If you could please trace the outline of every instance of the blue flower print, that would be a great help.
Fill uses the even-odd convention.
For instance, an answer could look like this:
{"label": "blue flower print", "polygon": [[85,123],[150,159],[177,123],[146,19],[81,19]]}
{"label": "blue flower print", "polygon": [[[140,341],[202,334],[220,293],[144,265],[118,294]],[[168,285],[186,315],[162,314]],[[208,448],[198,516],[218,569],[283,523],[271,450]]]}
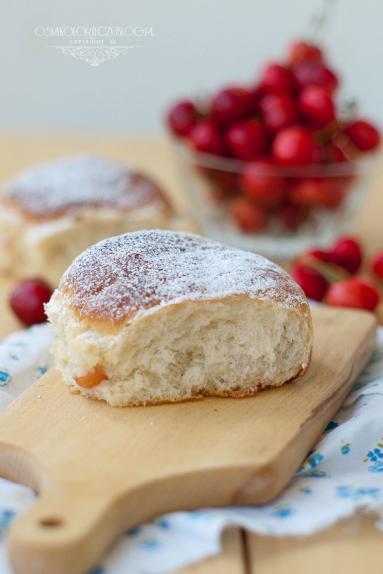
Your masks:
{"label": "blue flower print", "polygon": [[278,509],[277,509],[273,512],[273,516],[283,519],[287,518],[293,514],[293,510],[289,507],[283,507]]}
{"label": "blue flower print", "polygon": [[104,574],[106,573],[105,569],[101,566],[99,566],[97,565],[90,570],[88,574]]}
{"label": "blue flower print", "polygon": [[326,473],[317,469],[320,463],[324,460],[324,456],[320,453],[311,452],[301,468],[297,471],[296,476],[300,476],[311,477],[317,478],[326,476]]}
{"label": "blue flower print", "polygon": [[311,468],[315,468],[324,460],[324,456],[323,455],[319,453],[315,453],[307,459],[307,463]]}
{"label": "blue flower print", "polygon": [[347,443],[341,446],[341,454],[343,455],[347,455],[350,451],[350,443]]}
{"label": "blue flower print", "polygon": [[12,378],[8,371],[5,369],[0,369],[0,387],[4,387],[8,385],[10,382]]}
{"label": "blue flower print", "polygon": [[310,470],[308,470],[301,472],[299,472],[298,476],[302,477],[313,478],[323,478],[327,476],[326,472],[314,469]]}
{"label": "blue flower print", "polygon": [[[383,453],[381,449],[376,447],[368,452],[365,461],[369,461],[374,462],[378,461],[378,459],[383,459]],[[378,447],[383,445],[379,444],[378,443]]]}
{"label": "blue flower print", "polygon": [[365,487],[357,488],[359,487],[341,486],[336,487],[336,495],[340,498],[349,498],[355,501],[359,500],[363,498],[369,498],[373,500],[378,500],[380,497],[380,489],[376,487],[369,487],[363,488]]}
{"label": "blue flower print", "polygon": [[372,473],[378,473],[383,472],[383,461],[378,461],[373,464],[374,465],[369,466],[367,470]]}
{"label": "blue flower print", "polygon": [[156,520],[156,524],[162,529],[165,530],[170,529],[170,522],[167,518],[163,517],[160,518]]}

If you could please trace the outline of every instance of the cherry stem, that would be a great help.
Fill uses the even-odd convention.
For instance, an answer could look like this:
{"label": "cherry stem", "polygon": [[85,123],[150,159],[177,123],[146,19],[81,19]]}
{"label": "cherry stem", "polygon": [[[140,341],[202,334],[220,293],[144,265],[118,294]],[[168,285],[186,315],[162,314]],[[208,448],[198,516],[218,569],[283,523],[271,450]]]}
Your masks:
{"label": "cherry stem", "polygon": [[313,38],[317,38],[322,35],[327,26],[336,3],[336,0],[323,0],[321,9],[314,13],[311,19],[310,25],[311,31],[311,35]]}

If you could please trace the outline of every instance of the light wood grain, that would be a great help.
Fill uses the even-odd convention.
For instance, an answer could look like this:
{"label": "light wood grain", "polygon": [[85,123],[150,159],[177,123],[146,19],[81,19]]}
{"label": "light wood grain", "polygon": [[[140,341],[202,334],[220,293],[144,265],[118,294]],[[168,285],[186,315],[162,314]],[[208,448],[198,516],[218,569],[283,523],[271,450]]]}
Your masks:
{"label": "light wood grain", "polygon": [[248,549],[252,566],[248,574],[333,574],[373,572],[382,572],[382,564],[381,559],[382,553],[383,533],[374,526],[375,518],[358,516],[344,521],[314,536],[293,538],[294,537],[279,538],[248,535],[249,545]]}
{"label": "light wood grain", "polygon": [[355,378],[366,363],[374,345],[375,321],[371,314],[360,312],[319,308],[314,310],[314,350],[312,363],[306,376],[302,379],[247,399],[209,399],[176,405],[120,409],[73,394],[62,384],[56,371],[51,371],[21,395],[0,417],[0,475],[31,485],[42,494],[36,504],[15,522],[10,535],[10,555],[16,574],[79,574],[96,561],[115,537],[126,529],[169,511],[214,506],[263,503],[275,497],[284,487],[346,395]]}

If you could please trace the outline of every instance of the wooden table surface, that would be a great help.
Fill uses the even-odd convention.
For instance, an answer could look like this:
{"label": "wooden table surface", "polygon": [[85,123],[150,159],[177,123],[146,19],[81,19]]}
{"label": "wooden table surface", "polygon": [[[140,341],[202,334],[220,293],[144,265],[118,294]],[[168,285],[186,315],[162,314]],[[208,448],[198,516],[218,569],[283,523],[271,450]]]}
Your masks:
{"label": "wooden table surface", "polygon": [[[182,570],[182,574],[308,574],[332,574],[338,573],[359,574],[364,571],[383,571],[381,553],[383,534],[373,526],[373,517],[354,517],[314,536],[295,538],[291,537],[279,538],[251,535],[236,528],[228,530],[223,537],[223,548],[221,554]],[[70,154],[91,152],[122,161],[143,169],[155,176],[168,190],[181,212],[186,212],[186,206],[180,188],[170,148],[163,139],[133,139],[105,138],[101,136],[85,137],[71,136],[55,137],[18,136],[12,135],[0,137],[0,179],[4,180],[36,162]],[[379,249],[383,249],[383,169],[378,168],[365,203],[355,224],[355,234],[360,237],[368,254],[372,254]],[[6,300],[0,298],[0,336],[4,336],[19,327],[7,308]]]}

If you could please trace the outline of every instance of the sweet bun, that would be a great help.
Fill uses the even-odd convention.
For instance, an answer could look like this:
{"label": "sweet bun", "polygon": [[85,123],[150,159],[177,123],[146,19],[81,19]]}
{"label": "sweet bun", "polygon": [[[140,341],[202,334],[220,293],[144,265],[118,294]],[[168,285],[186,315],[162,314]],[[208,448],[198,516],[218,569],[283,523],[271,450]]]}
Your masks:
{"label": "sweet bun", "polygon": [[59,279],[72,260],[88,246],[106,237],[140,229],[155,227],[165,228],[170,227],[174,213],[162,190],[151,179],[120,164],[93,156],[75,156],[37,166],[8,182],[0,196],[0,270],[18,277],[35,276],[46,280],[53,285],[57,285]]}
{"label": "sweet bun", "polygon": [[114,406],[138,405],[188,400],[207,396],[240,397],[248,396],[265,387],[275,387],[304,374],[309,365],[312,347],[312,325],[309,307],[303,293],[287,273],[261,256],[228,247],[196,235],[169,231],[152,230],[126,234],[105,240],[89,248],[76,259],[66,272],[47,306],[48,318],[57,336],[53,351],[56,363],[66,384],[89,397],[104,400]]}

